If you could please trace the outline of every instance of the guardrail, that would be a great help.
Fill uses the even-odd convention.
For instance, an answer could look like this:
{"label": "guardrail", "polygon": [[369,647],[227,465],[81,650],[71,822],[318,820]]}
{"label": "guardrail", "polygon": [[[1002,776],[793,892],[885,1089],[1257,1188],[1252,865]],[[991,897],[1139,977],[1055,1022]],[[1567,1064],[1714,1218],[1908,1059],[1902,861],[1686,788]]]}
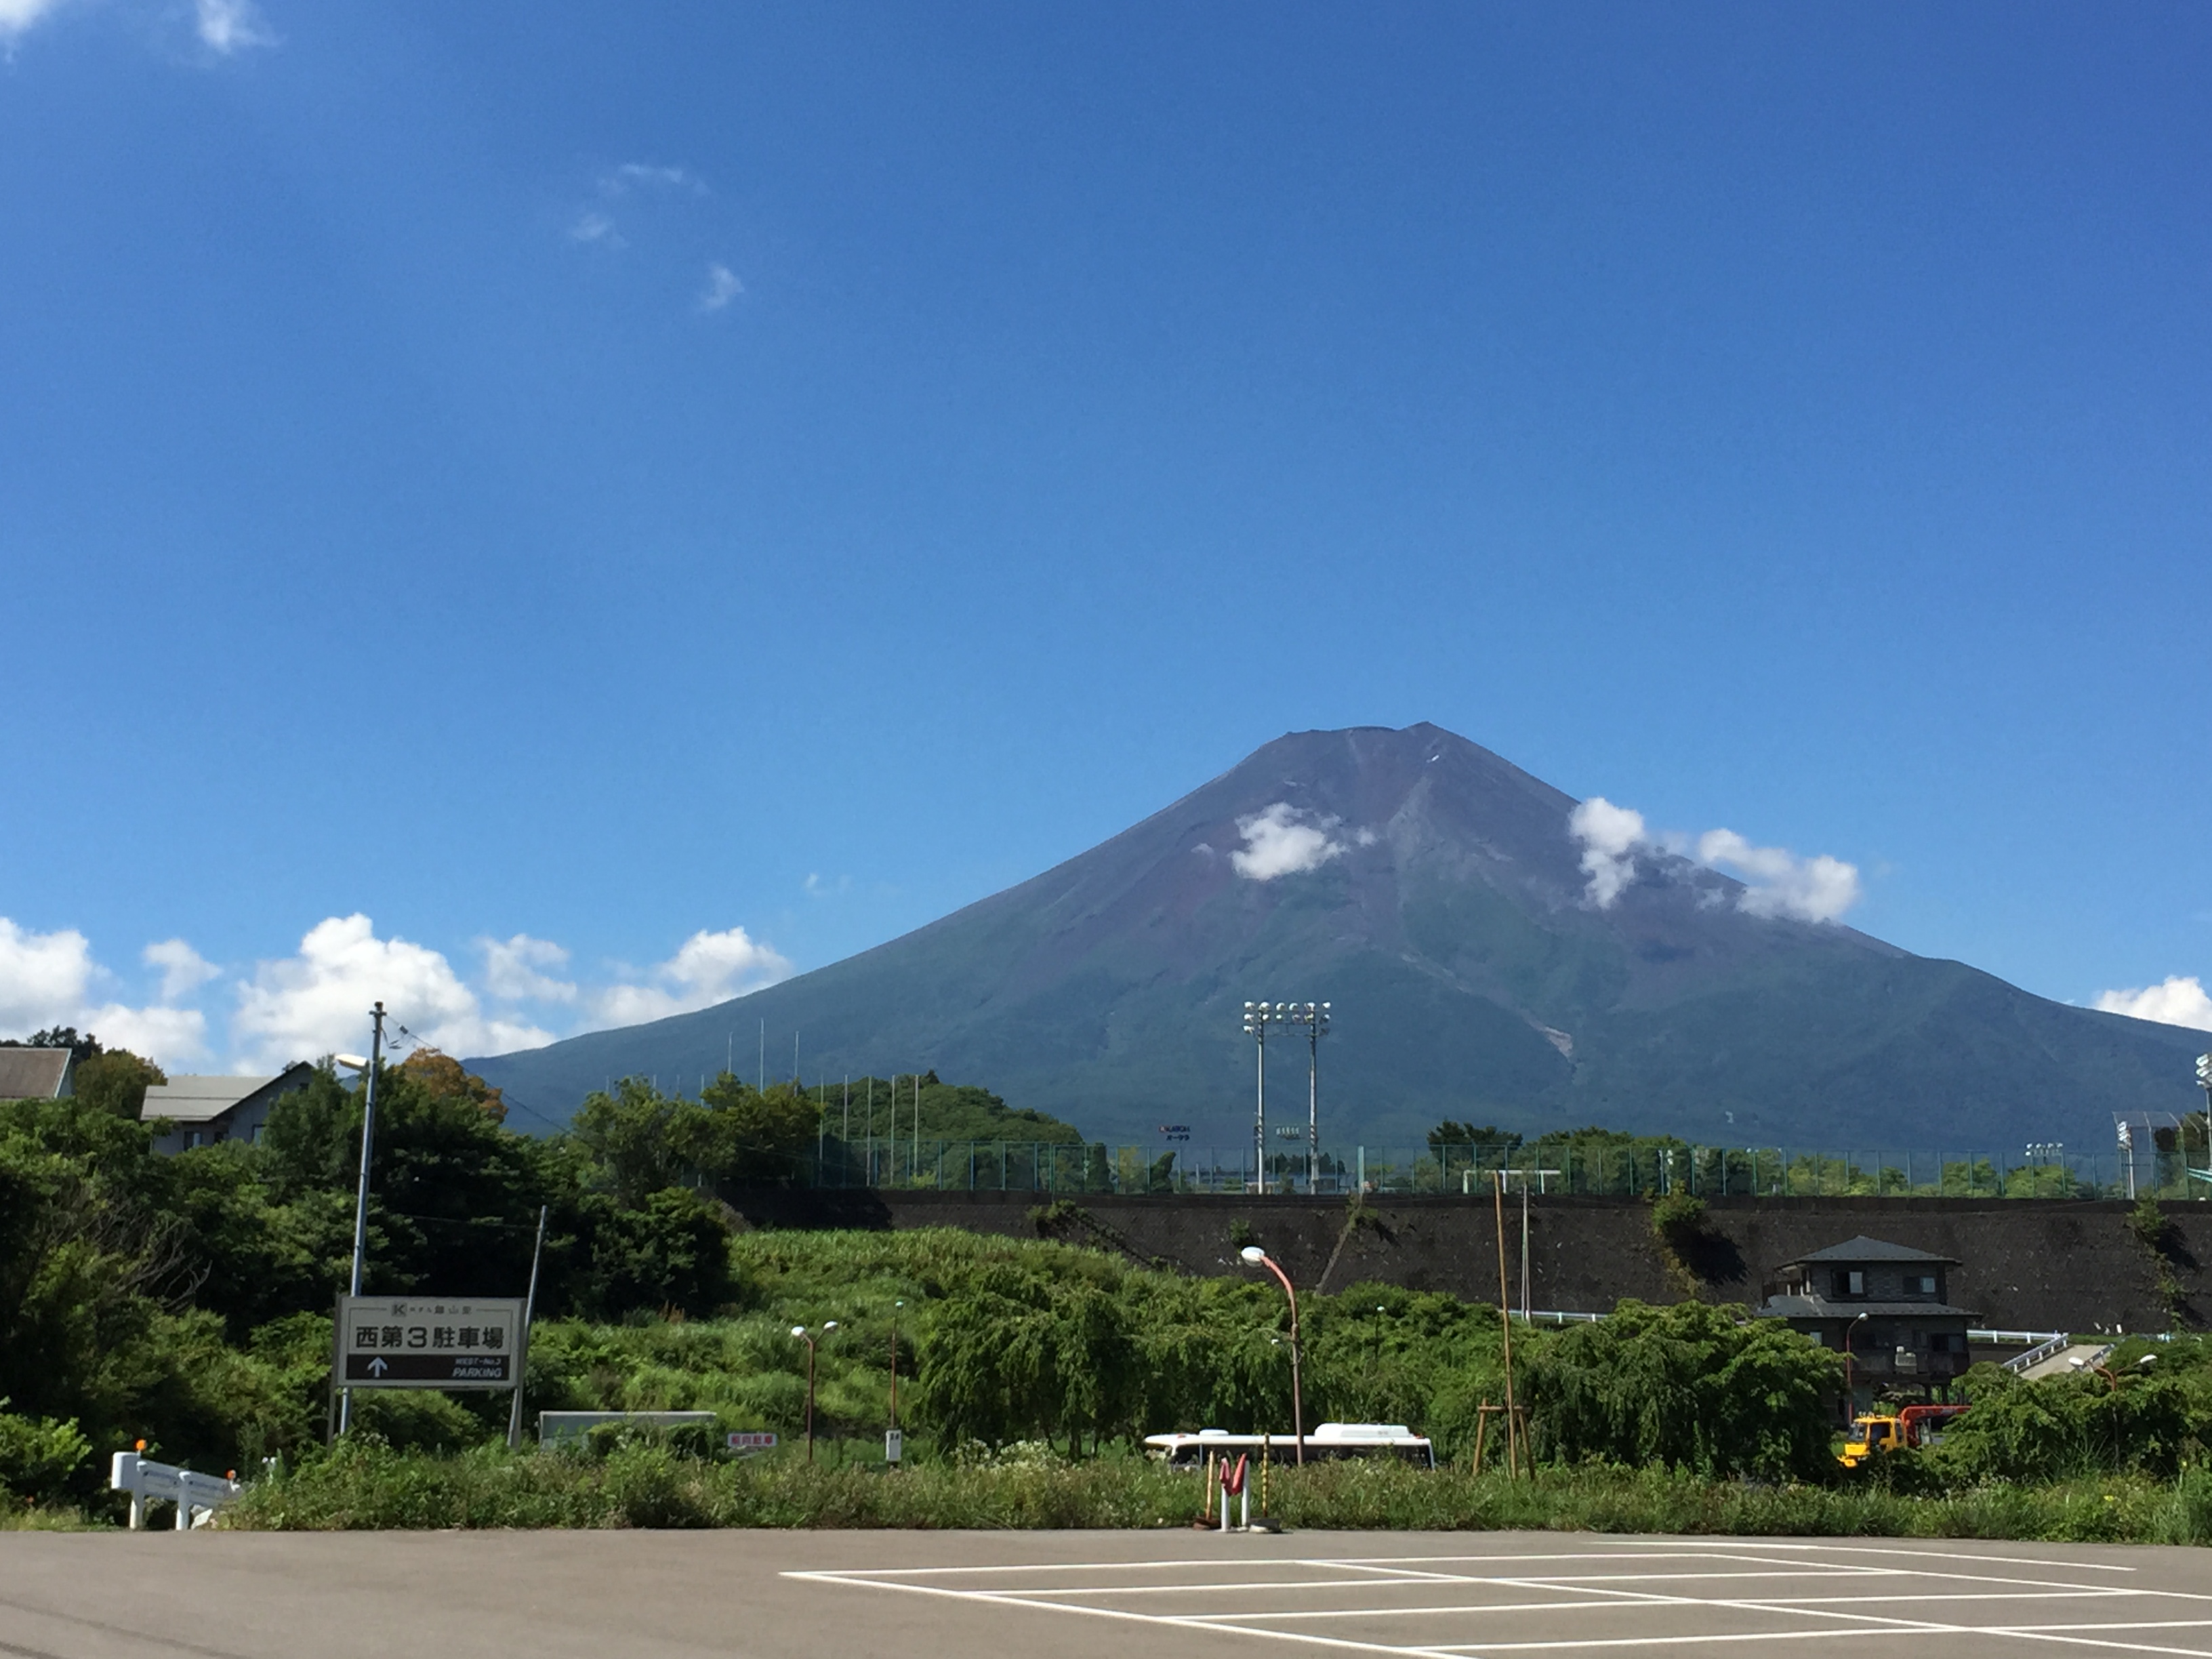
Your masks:
{"label": "guardrail", "polygon": [[[2002,1362],[2002,1369],[2016,1373],[2024,1373],[2029,1368],[2060,1352],[2071,1345],[2070,1336],[2065,1334],[2058,1334],[2014,1358]],[[2001,1338],[2003,1334],[1990,1333],[1989,1336]],[[1981,1333],[1969,1332],[1970,1340]]]}
{"label": "guardrail", "polygon": [[167,1500],[176,1504],[174,1530],[185,1530],[200,1524],[240,1496],[246,1488],[234,1478],[207,1474],[147,1459],[134,1450],[112,1454],[110,1489],[131,1494],[128,1527],[135,1530],[143,1528],[145,1506],[149,1501]]}

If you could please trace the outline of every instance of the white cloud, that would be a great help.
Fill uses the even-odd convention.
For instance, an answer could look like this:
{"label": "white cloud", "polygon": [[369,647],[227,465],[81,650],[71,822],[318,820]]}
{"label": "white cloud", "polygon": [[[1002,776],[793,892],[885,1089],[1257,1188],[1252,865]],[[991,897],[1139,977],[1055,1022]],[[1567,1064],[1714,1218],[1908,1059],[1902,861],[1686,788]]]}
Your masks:
{"label": "white cloud", "polygon": [[673,957],[651,970],[645,983],[618,983],[594,992],[589,999],[594,1024],[603,1027],[641,1023],[706,1007],[779,981],[791,975],[793,965],[766,943],[752,939],[743,927],[716,933],[700,931],[688,939]]}
{"label": "white cloud", "polygon": [[2212,1031],[2212,998],[2197,977],[2170,976],[2160,984],[2140,989],[2106,990],[2097,996],[2094,1006],[2100,1010],[2146,1020]]}
{"label": "white cloud", "polygon": [[1583,846],[1581,866],[1589,878],[1585,896],[1599,909],[1608,908],[1632,882],[1637,858],[1647,850],[1691,857],[1710,868],[1723,869],[1744,884],[1735,907],[1750,915],[1817,921],[1835,921],[1863,896],[1857,866],[1826,854],[1803,859],[1784,848],[1756,846],[1735,831],[1717,828],[1694,838],[1650,831],[1641,814],[1594,796],[1576,807],[1567,821],[1571,836]]}
{"label": "white cloud", "polygon": [[722,309],[744,291],[741,282],[726,266],[718,263],[710,264],[707,285],[699,296],[698,306],[702,312],[711,313]]}
{"label": "white cloud", "polygon": [[540,1000],[574,1002],[579,992],[574,982],[552,977],[546,970],[566,967],[570,952],[556,943],[519,933],[504,941],[482,938],[476,942],[485,958],[484,984],[490,995],[501,1000]]}
{"label": "white cloud", "polygon": [[58,9],[60,0],[0,0],[0,40],[10,40],[26,31],[48,14]]}
{"label": "white cloud", "polygon": [[141,953],[143,964],[162,969],[160,999],[165,1004],[173,1003],[220,974],[220,969],[200,957],[183,939],[178,938],[148,945]]}
{"label": "white cloud", "polygon": [[1726,867],[1747,884],[1738,907],[1750,915],[1822,922],[1836,921],[1863,896],[1856,866],[1825,854],[1802,859],[1783,848],[1758,847],[1730,830],[1717,829],[1702,835],[1696,844],[1698,861],[1711,867]]}
{"label": "white cloud", "polygon": [[553,1033],[519,1022],[485,1017],[475,993],[461,981],[442,953],[399,939],[379,939],[369,917],[358,914],[323,920],[303,937],[297,956],[258,963],[253,980],[239,983],[229,1036],[234,1048],[249,1062],[268,1069],[340,1050],[359,1050],[365,1040],[372,1002],[382,1000],[392,1022],[408,1028],[421,1040],[456,1055],[501,1052],[551,1042]]}
{"label": "white cloud", "polygon": [[599,185],[603,194],[611,198],[623,196],[634,190],[684,190],[695,194],[706,194],[705,184],[682,167],[632,163],[621,164],[601,175]]}
{"label": "white cloud", "polygon": [[204,1059],[209,1054],[206,1017],[200,1010],[162,1006],[132,1008],[118,1003],[84,1011],[78,1022],[80,1029],[97,1034],[106,1048],[123,1048],[171,1070]]}
{"label": "white cloud", "polygon": [[166,1006],[216,972],[180,939],[148,946],[143,959],[165,971],[160,1006],[132,1007],[117,1001],[94,1003],[93,988],[115,978],[94,960],[87,937],[73,928],[39,934],[0,916],[0,1035],[18,1036],[51,1026],[70,1026],[99,1036],[106,1047],[128,1048],[167,1066],[201,1059],[207,1052],[205,1017],[198,1011]]}
{"label": "white cloud", "polygon": [[96,970],[87,937],[73,928],[42,934],[21,928],[9,919],[0,916],[0,1032],[25,1034],[46,1026],[75,1023],[85,1006],[88,991]]}
{"label": "white cloud", "polygon": [[196,30],[202,43],[225,57],[251,47],[273,46],[276,38],[270,32],[252,0],[196,0]]}
{"label": "white cloud", "polygon": [[1599,909],[1609,908],[1632,878],[1636,849],[1647,840],[1645,823],[1639,812],[1614,805],[1602,797],[1595,796],[1577,805],[1569,817],[1569,834],[1583,846],[1580,866],[1589,878],[1585,890],[1588,900]]}
{"label": "white cloud", "polygon": [[572,240],[582,244],[600,246],[615,251],[628,246],[610,217],[599,212],[586,210],[571,225],[568,234]]}
{"label": "white cloud", "polygon": [[1237,824],[1245,847],[1231,854],[1231,866],[1237,875],[1261,882],[1312,870],[1348,851],[1350,844],[1369,845],[1376,839],[1373,830],[1361,830],[1347,843],[1334,836],[1342,821],[1334,817],[1314,817],[1279,800],[1255,814],[1239,817]]}

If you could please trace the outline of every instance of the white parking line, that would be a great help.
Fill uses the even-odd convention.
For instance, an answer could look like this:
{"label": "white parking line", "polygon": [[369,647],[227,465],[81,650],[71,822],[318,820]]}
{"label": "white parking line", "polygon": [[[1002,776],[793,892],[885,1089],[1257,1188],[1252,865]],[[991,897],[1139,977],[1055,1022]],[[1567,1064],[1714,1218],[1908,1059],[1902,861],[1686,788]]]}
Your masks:
{"label": "white parking line", "polygon": [[[2048,1571],[2015,1577],[2007,1569],[2133,1573],[2125,1564],[2069,1562],[1960,1551],[1762,1540],[1757,1544],[1638,1540],[1617,1548],[1524,1554],[1145,1559],[1069,1564],[1047,1562],[787,1572],[787,1577],[1218,1633],[1407,1659],[1480,1659],[1480,1656],[1886,1638],[1918,1648],[1931,1635],[2027,1647],[2057,1645],[2189,1659],[2212,1659],[2212,1647],[2179,1647],[2124,1638],[2131,1632],[2212,1631],[2212,1619],[1966,1624],[1936,1613],[1952,1604],[2173,1597],[2199,1602],[2205,1595],[2112,1583],[2054,1582]],[[1316,1626],[1354,1620],[1431,1620],[1444,1625],[1502,1615],[1555,1615],[1566,1627],[1511,1639],[1466,1641],[1442,1632],[1404,1644],[1326,1634]],[[1815,1577],[1850,1581],[1856,1594],[1709,1595],[1662,1588]],[[1109,1603],[1166,1596],[1227,1597],[1247,1599],[1246,1607],[1149,1612]],[[1379,1606],[1251,1608],[1254,1595],[1349,1595]],[[1629,1635],[1574,1633],[1587,1614],[1632,1613],[1650,1628]],[[1717,1617],[1780,1623],[1772,1630],[1712,1630]],[[1425,1591],[1424,1601],[1409,1607],[1384,1592]],[[1525,1599],[1486,1602],[1480,1593],[1517,1592]],[[1018,1573],[1044,1578],[1042,1584],[1006,1582]],[[1297,1577],[1262,1577],[1270,1567]],[[1865,1559],[1905,1557],[1915,1565]],[[1210,1579],[1199,1569],[1236,1575]]]}

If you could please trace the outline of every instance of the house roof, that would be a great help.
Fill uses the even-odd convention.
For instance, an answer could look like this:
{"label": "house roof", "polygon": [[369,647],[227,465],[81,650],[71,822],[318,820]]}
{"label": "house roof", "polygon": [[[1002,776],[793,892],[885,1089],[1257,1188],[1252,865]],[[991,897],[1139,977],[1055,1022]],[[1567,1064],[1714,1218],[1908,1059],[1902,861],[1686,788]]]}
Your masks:
{"label": "house roof", "polygon": [[1957,1259],[1859,1235],[1852,1239],[1792,1260],[1790,1266],[1817,1263],[1911,1262],[1960,1266]]}
{"label": "house roof", "polygon": [[1972,1320],[1980,1317],[1978,1311],[1938,1303],[1917,1301],[1876,1302],[1858,1301],[1836,1302],[1816,1297],[1778,1294],[1756,1310],[1758,1316],[1805,1320],[1854,1321],[1862,1315],[1884,1318],[1913,1317]]}
{"label": "house roof", "polygon": [[278,1074],[250,1076],[180,1074],[173,1076],[167,1083],[148,1087],[141,1113],[142,1121],[165,1119],[179,1123],[206,1123],[231,1111],[257,1094],[308,1068],[306,1062],[296,1062]]}
{"label": "house roof", "polygon": [[0,1099],[54,1098],[60,1095],[68,1077],[73,1055],[67,1048],[0,1047]]}

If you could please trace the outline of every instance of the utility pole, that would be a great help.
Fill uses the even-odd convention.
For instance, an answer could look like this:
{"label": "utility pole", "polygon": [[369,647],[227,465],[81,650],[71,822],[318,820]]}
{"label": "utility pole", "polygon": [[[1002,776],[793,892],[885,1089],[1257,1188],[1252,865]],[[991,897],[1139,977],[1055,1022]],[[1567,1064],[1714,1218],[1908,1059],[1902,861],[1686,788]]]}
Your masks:
{"label": "utility pole", "polygon": [[515,1358],[515,1383],[513,1394],[507,1440],[509,1449],[519,1448],[522,1418],[523,1392],[530,1331],[532,1320],[549,1206],[541,1204],[523,1317],[521,1340]]}
{"label": "utility pole", "polygon": [[[372,1011],[372,1041],[365,1077],[365,1098],[349,1295],[357,1297],[362,1294],[365,1252],[367,1200],[368,1196],[373,1144],[377,1075],[380,1063],[381,1031],[385,1018],[384,1004],[376,1001]],[[343,1437],[349,1426],[350,1388],[341,1393],[337,1432]]]}

